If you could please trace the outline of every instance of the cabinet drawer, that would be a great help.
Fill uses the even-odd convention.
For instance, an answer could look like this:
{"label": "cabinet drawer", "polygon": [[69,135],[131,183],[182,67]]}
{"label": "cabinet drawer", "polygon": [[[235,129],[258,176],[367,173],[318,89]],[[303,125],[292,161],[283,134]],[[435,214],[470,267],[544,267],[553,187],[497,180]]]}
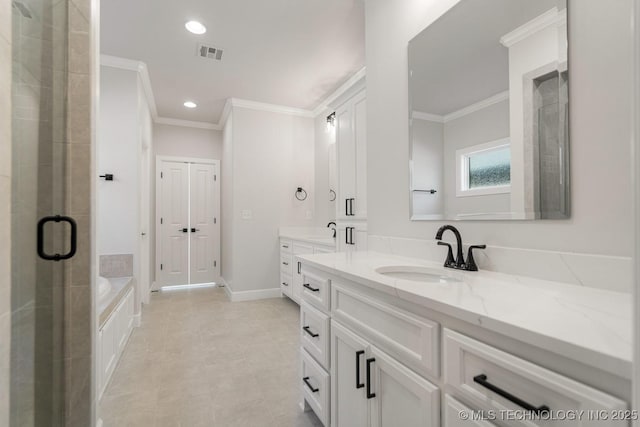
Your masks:
{"label": "cabinet drawer", "polygon": [[439,345],[440,328],[438,323],[379,301],[363,296],[334,281],[332,285],[332,315],[360,332],[379,347],[395,357],[400,361],[418,372],[438,378],[440,374]]}
{"label": "cabinet drawer", "polygon": [[[540,409],[548,408],[552,414],[557,411],[608,411],[626,410],[626,403],[614,397],[485,344],[445,328],[444,339],[445,381],[451,391],[482,409],[498,411],[513,410],[522,411],[526,405]],[[619,426],[628,425],[627,421],[600,420],[596,424],[585,417],[581,420],[548,420],[544,419],[509,420],[509,425],[520,426],[592,426]]]}
{"label": "cabinet drawer", "polygon": [[485,420],[480,419],[475,421],[474,414],[480,414],[480,411],[475,411],[463,404],[447,394],[444,401],[443,416],[444,420],[443,427],[495,427],[495,425]]}
{"label": "cabinet drawer", "polygon": [[302,301],[301,308],[301,345],[324,369],[329,370],[330,344],[330,318],[325,314],[316,309],[304,301]]}
{"label": "cabinet drawer", "polygon": [[290,275],[292,274],[292,265],[293,259],[292,255],[281,255],[280,258],[280,268],[282,273]]}
{"label": "cabinet drawer", "polygon": [[302,365],[301,370],[302,375],[301,384],[303,391],[303,396],[306,401],[314,411],[322,423],[326,426],[329,420],[330,378],[328,373],[317,363],[313,359],[305,350],[301,350],[301,361]]}
{"label": "cabinet drawer", "polygon": [[322,311],[328,312],[330,308],[330,281],[327,279],[307,271],[303,267],[302,272],[302,299],[303,299]]}
{"label": "cabinet drawer", "polygon": [[281,272],[280,279],[281,282],[280,285],[282,292],[291,298],[292,292],[292,287],[293,285],[292,280],[292,276],[291,275],[287,273]]}
{"label": "cabinet drawer", "polygon": [[280,248],[281,254],[288,253],[286,254],[291,254],[292,252],[292,242],[289,240],[280,240]]}

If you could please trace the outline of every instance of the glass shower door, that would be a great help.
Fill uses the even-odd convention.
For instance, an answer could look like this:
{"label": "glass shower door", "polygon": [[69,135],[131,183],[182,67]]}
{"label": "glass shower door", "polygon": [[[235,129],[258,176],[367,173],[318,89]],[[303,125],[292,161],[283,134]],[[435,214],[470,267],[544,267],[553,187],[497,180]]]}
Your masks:
{"label": "glass shower door", "polygon": [[[65,146],[67,66],[67,0],[15,0],[12,9],[12,63],[12,248],[11,339],[10,418],[12,426],[59,426],[64,424],[64,369],[65,365],[64,332],[65,294],[64,290],[65,260],[56,259],[56,254],[69,254],[71,226],[55,217],[65,211],[66,150]],[[52,221],[42,221],[49,216]],[[38,222],[42,227],[38,234]]]}

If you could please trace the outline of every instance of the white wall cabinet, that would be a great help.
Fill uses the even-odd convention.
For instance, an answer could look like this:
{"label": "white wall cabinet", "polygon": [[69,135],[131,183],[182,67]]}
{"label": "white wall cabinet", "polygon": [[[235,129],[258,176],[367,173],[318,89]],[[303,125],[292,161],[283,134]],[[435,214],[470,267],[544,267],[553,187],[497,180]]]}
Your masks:
{"label": "white wall cabinet", "polygon": [[367,160],[366,113],[366,94],[363,89],[336,109],[336,133],[338,185],[337,198],[337,219],[342,220],[364,220],[367,216],[367,171],[366,164]]}
{"label": "white wall cabinet", "polygon": [[340,252],[367,251],[367,226],[366,222],[342,223],[341,221],[337,226],[337,237],[338,251]]}
{"label": "white wall cabinet", "polygon": [[99,370],[98,374],[99,388],[98,387],[100,398],[105,390],[133,329],[134,321],[134,294],[133,289],[130,289],[98,331],[98,362]]}

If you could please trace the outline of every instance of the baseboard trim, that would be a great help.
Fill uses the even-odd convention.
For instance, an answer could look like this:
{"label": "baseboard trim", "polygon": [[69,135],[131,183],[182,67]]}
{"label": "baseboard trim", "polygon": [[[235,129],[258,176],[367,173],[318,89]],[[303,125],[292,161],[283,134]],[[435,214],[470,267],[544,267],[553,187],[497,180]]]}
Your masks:
{"label": "baseboard trim", "polygon": [[140,327],[141,325],[141,313],[137,313],[139,314],[134,314],[133,319],[133,323],[134,327]]}
{"label": "baseboard trim", "polygon": [[226,293],[229,300],[233,302],[248,301],[281,297],[281,288],[275,288],[259,290],[243,291],[233,291],[229,285],[224,278],[221,278],[221,282],[224,284],[224,288]]}

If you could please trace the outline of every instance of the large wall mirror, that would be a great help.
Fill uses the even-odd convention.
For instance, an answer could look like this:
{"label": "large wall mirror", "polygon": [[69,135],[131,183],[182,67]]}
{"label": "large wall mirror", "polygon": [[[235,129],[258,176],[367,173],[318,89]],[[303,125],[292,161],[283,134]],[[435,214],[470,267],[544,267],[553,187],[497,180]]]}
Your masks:
{"label": "large wall mirror", "polygon": [[411,216],[416,220],[563,219],[570,216],[568,81],[569,77],[567,59],[568,42],[566,0],[462,0],[440,18],[410,41],[408,48],[409,81]]}

